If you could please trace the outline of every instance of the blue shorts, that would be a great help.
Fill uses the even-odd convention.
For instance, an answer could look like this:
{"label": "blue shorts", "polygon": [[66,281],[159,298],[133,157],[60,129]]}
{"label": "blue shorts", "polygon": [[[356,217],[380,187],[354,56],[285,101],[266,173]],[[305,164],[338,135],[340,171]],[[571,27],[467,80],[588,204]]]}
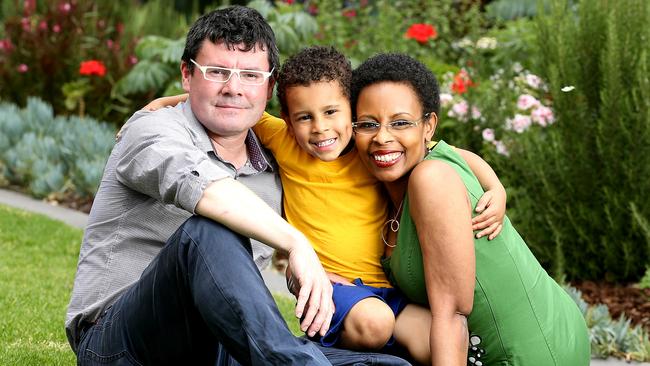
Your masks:
{"label": "blue shorts", "polygon": [[[336,282],[333,286],[333,300],[335,308],[330,327],[328,331],[324,336],[320,338],[320,343],[326,347],[333,347],[339,340],[345,318],[354,305],[365,298],[374,297],[380,299],[388,305],[396,316],[404,309],[408,302],[402,293],[398,289],[364,285],[360,279],[355,279],[353,282],[356,286],[343,285]],[[391,346],[394,342],[392,336],[386,346]]]}

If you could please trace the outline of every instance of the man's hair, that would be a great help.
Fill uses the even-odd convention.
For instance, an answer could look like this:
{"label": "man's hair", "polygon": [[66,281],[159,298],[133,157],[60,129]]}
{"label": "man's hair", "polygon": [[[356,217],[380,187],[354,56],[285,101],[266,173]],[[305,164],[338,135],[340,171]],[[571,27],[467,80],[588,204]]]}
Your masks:
{"label": "man's hair", "polygon": [[197,19],[188,32],[182,58],[191,73],[194,69],[194,65],[189,59],[195,59],[205,39],[217,44],[223,43],[232,50],[236,45],[242,51],[248,51],[253,50],[257,47],[268,52],[269,67],[274,69],[274,78],[277,74],[280,66],[279,61],[279,54],[273,30],[259,12],[251,8],[240,6],[234,6],[216,10],[204,15]]}
{"label": "man's hair", "polygon": [[283,65],[278,79],[277,90],[277,94],[280,104],[283,113],[288,114],[288,108],[286,98],[287,89],[293,86],[308,86],[312,83],[317,82],[326,82],[337,81],[340,85],[342,93],[346,98],[350,99],[350,88],[352,73],[351,65],[345,56],[332,47],[317,46],[313,46],[304,49],[287,59]]}
{"label": "man's hair", "polygon": [[423,115],[432,112],[438,114],[440,102],[438,83],[433,73],[424,65],[410,56],[403,54],[389,53],[375,55],[364,62],[353,72],[351,92],[352,96],[352,111],[356,119],[356,106],[360,92],[366,87],[378,83],[386,81],[402,83],[409,85],[417,95],[423,110]]}

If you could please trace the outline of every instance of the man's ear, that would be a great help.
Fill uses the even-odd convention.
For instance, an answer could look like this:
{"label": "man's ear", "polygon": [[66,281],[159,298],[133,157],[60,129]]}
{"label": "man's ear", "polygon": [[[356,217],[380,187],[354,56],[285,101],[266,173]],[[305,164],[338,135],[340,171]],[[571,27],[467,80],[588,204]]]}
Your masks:
{"label": "man's ear", "polygon": [[273,97],[273,92],[276,81],[275,78],[271,77],[269,80],[267,94],[267,101],[271,100]]}
{"label": "man's ear", "polygon": [[182,86],[185,92],[190,92],[190,82],[192,74],[193,73],[189,70],[188,63],[184,61],[182,61],[180,66],[182,77]]}
{"label": "man's ear", "polygon": [[281,112],[281,117],[285,122],[287,126],[287,129],[290,135],[295,137],[293,127],[291,122],[288,116],[283,112]]}
{"label": "man's ear", "polygon": [[438,118],[437,114],[431,111],[428,120],[424,123],[425,133],[425,140],[427,141],[431,141],[435,132],[436,128],[437,128]]}

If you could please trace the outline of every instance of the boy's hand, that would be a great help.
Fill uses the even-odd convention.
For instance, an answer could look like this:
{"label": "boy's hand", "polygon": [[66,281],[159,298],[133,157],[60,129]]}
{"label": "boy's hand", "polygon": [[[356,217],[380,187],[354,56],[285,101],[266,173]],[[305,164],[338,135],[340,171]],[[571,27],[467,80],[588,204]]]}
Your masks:
{"label": "boy's hand", "polygon": [[502,230],[506,207],[506,198],[505,191],[489,190],[482,195],[477,204],[475,211],[480,214],[472,219],[472,227],[473,231],[482,230],[476,234],[476,238],[480,238],[484,236],[488,235],[488,240],[494,239]]}

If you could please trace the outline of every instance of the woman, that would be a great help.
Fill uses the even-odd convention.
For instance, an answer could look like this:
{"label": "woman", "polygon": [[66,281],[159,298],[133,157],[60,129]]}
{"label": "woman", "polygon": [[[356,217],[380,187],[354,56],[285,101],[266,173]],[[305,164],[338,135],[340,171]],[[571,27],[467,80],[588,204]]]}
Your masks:
{"label": "woman", "polygon": [[380,54],[366,61],[353,74],[352,105],[356,107],[356,121],[353,125],[357,149],[364,164],[386,187],[394,208],[385,227],[384,235],[388,249],[384,265],[391,281],[403,291],[410,300],[430,307],[430,342],[433,365],[484,365],[577,366],[589,364],[590,348],[585,322],[575,303],[545,272],[506,217],[500,236],[488,242],[485,238],[475,239],[472,234],[471,216],[483,189],[463,159],[443,140],[427,150],[438,122],[439,92],[435,77],[425,66],[408,56],[395,54]]}

